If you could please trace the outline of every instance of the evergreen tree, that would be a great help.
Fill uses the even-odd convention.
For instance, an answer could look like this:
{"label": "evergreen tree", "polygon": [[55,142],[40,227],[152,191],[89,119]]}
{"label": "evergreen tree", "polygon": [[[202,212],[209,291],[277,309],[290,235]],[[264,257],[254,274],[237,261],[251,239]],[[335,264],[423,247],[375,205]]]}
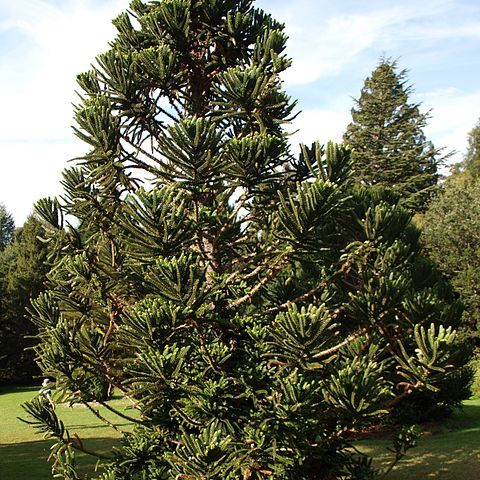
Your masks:
{"label": "evergreen tree", "polygon": [[480,120],[469,133],[467,138],[468,144],[467,152],[462,161],[454,165],[451,175],[445,181],[440,192],[432,201],[422,219],[423,241],[430,256],[435,260],[442,270],[450,279],[454,287],[461,295],[466,307],[464,325],[468,334],[477,338],[477,344],[480,331],[480,240],[478,233],[480,226],[480,183],[479,179],[480,167]]}
{"label": "evergreen tree", "polygon": [[48,270],[47,247],[39,238],[43,231],[40,222],[35,217],[31,216],[22,227],[15,231],[12,240],[0,254],[0,349],[3,357],[0,372],[0,383],[24,382],[31,380],[34,375],[40,373],[34,361],[33,351],[24,349],[32,346],[32,340],[27,336],[32,336],[37,333],[35,326],[26,318],[27,308],[30,304],[30,298],[35,297],[45,288],[46,274]]}
{"label": "evergreen tree", "polygon": [[480,174],[480,119],[468,135],[468,148],[462,163],[454,165],[453,173],[463,172],[476,179]]}
{"label": "evergreen tree", "polygon": [[465,170],[470,173],[474,177],[478,177],[480,173],[480,120],[479,120],[468,136],[468,149],[464,161]]}
{"label": "evergreen tree", "polygon": [[[461,307],[435,270],[419,253],[418,232],[392,191],[351,186],[349,150],[336,145],[303,147],[298,159],[291,156],[283,126],[291,117],[295,105],[281,89],[279,74],[287,68],[284,27],[247,0],[165,0],[146,3],[133,0],[130,13],[123,13],[113,22],[119,31],[108,52],[99,56],[94,69],[78,77],[83,99],[76,111],[76,133],[91,149],[64,177],[65,194],[62,199],[44,199],[36,205],[56,264],[49,274],[49,289],[32,303],[32,317],[39,329],[38,362],[45,374],[56,379],[58,397],[90,406],[98,382],[107,381],[132,404],[136,415],[99,402],[136,426],[133,432],[123,435],[122,446],[102,458],[102,480],[165,479],[371,479],[380,476],[368,457],[351,448],[350,431],[379,421],[417,390],[434,389],[449,376],[457,348],[454,342]],[[47,404],[38,399],[24,405],[33,425],[57,441],[52,451],[57,477],[77,480],[74,451],[89,451],[88,446],[68,431]],[[395,463],[413,444],[416,436],[407,428],[394,441]]]}
{"label": "evergreen tree", "polygon": [[416,211],[423,210],[438,181],[438,166],[446,157],[440,158],[440,150],[435,148],[431,142],[426,140],[424,131],[428,118],[428,113],[421,113],[419,109],[420,105],[409,101],[413,86],[407,85],[407,70],[398,71],[397,62],[382,58],[379,64],[365,82],[359,99],[355,101],[355,106],[352,110],[352,121],[347,128],[344,138],[345,142],[353,148],[354,177],[363,185],[378,185],[390,187],[399,193],[404,204],[409,208]]}
{"label": "evergreen tree", "polygon": [[429,253],[451,280],[454,286],[462,296],[467,308],[465,314],[466,320],[464,324],[469,327],[470,334],[474,333],[478,336],[480,332],[480,238],[478,233],[480,228],[480,182],[477,178],[473,178],[468,174],[454,175],[448,179],[439,195],[433,199],[424,217],[422,238]]}
{"label": "evergreen tree", "polygon": [[0,251],[4,249],[7,244],[11,241],[14,230],[15,229],[14,220],[11,214],[8,213],[4,205],[0,202]]}

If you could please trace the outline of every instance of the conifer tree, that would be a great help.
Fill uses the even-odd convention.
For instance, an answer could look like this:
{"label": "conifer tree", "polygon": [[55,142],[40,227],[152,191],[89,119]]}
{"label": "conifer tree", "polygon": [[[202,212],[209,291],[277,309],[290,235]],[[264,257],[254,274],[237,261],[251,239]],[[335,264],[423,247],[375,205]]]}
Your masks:
{"label": "conifer tree", "polygon": [[32,341],[30,337],[36,333],[36,329],[34,325],[26,316],[31,297],[36,297],[44,288],[44,284],[49,266],[47,259],[47,247],[39,238],[43,231],[40,221],[31,215],[22,227],[15,230],[12,240],[0,254],[0,350],[3,356],[0,371],[0,383],[14,383],[31,381],[33,376],[40,373],[34,361],[33,351],[25,349],[32,346]]}
{"label": "conifer tree", "polygon": [[4,205],[0,202],[0,251],[4,249],[7,244],[11,241],[15,227],[14,220],[12,216],[6,209]]}
{"label": "conifer tree", "polygon": [[462,162],[454,166],[453,173],[465,172],[468,175],[473,178],[477,178],[480,174],[480,119],[469,133],[467,138],[468,144],[468,148]]}
{"label": "conifer tree", "polygon": [[370,77],[366,78],[359,98],[352,109],[352,121],[347,128],[344,138],[345,142],[353,148],[354,175],[358,182],[367,185],[378,185],[390,187],[400,194],[403,203],[409,208],[416,211],[423,210],[438,181],[439,175],[437,170],[440,163],[446,158],[441,156],[441,149],[436,149],[431,142],[426,139],[424,131],[429,115],[420,111],[420,104],[412,103],[409,98],[412,93],[412,86],[407,84],[407,70],[398,71],[397,62],[382,58]]}
{"label": "conifer tree", "polygon": [[480,181],[473,176],[462,174],[451,176],[444,185],[440,194],[433,199],[423,219],[423,227],[422,238],[429,253],[451,280],[457,291],[461,293],[467,308],[464,316],[469,320],[463,323],[478,337],[480,332],[480,239],[478,233],[480,226]]}
{"label": "conifer tree", "polygon": [[[99,56],[92,70],[78,77],[83,102],[76,108],[76,133],[91,149],[65,174],[63,199],[44,199],[37,204],[55,265],[49,275],[49,289],[32,303],[32,316],[39,329],[38,362],[45,374],[56,379],[58,397],[90,406],[98,382],[107,381],[137,412],[119,410],[100,400],[101,404],[135,425],[134,431],[123,435],[122,446],[100,457],[102,480],[163,479],[257,480],[264,479],[381,479],[368,457],[351,448],[349,431],[378,422],[416,390],[433,389],[449,375],[456,350],[454,340],[461,307],[431,265],[419,255],[418,232],[392,191],[351,186],[349,149],[335,145],[303,147],[298,158],[291,155],[283,126],[294,114],[294,102],[282,91],[279,74],[287,68],[284,27],[247,0],[161,0],[146,3],[134,0],[129,11],[113,21],[119,32],[109,51]],[[31,424],[56,441],[52,451],[57,478],[76,479],[75,451],[94,454],[40,398],[25,405]],[[416,442],[414,433],[406,428],[394,440],[394,463]]]}
{"label": "conifer tree", "polygon": [[480,330],[480,239],[478,234],[480,213],[480,120],[467,135],[468,148],[463,160],[453,166],[452,173],[443,184],[439,194],[433,198],[422,219],[422,239],[429,254],[437,263],[456,289],[460,294],[466,306],[463,325],[468,336],[474,336],[477,344]]}

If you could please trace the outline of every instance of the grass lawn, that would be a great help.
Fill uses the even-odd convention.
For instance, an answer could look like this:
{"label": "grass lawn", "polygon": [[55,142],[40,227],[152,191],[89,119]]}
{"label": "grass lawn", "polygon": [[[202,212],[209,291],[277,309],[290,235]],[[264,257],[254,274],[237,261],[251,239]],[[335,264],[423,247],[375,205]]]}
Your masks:
{"label": "grass lawn", "polygon": [[[457,411],[454,416],[446,421],[442,431],[433,435],[425,435],[419,441],[419,446],[410,452],[388,477],[391,480],[418,479],[459,480],[478,480],[480,476],[480,399],[466,401],[462,410]],[[52,441],[35,434],[33,428],[19,421],[16,417],[25,416],[20,404],[32,398],[37,392],[37,388],[0,389],[0,411],[2,418],[0,425],[0,478],[7,480],[51,480],[50,466],[46,461]],[[80,407],[69,408],[60,404],[57,408],[57,413],[70,431],[78,434],[87,448],[106,453],[118,440],[119,434],[96,419],[86,408]],[[359,449],[375,456],[378,464],[388,464],[391,456],[386,450],[390,443],[386,440],[369,440],[358,441]],[[83,472],[92,471],[96,460],[79,454],[78,460]],[[101,414],[123,429],[129,429],[129,424],[100,408]],[[113,400],[112,404],[122,410],[126,405],[122,400]]]}
{"label": "grass lawn", "polygon": [[[425,434],[419,439],[417,448],[411,450],[403,460],[398,464],[387,478],[390,480],[421,479],[455,480],[480,480],[480,399],[465,401],[462,409],[455,412],[452,418],[447,419],[440,433],[428,435],[428,427],[423,427]],[[358,443],[361,450],[373,456],[377,461],[377,465],[388,465],[391,460],[391,454],[384,449],[389,446],[389,442],[384,440],[363,440]]]}
{"label": "grass lawn", "polygon": [[[0,412],[1,416],[0,431],[0,478],[6,480],[48,480],[52,478],[50,466],[46,461],[53,440],[44,440],[41,435],[35,434],[33,427],[19,421],[17,417],[28,418],[20,405],[26,401],[30,400],[38,393],[38,387],[20,387],[18,388],[0,388]],[[82,440],[86,448],[99,452],[108,452],[112,445],[118,442],[119,434],[113,429],[107,426],[96,418],[86,407],[78,406],[71,408],[60,404],[57,408],[57,414],[71,433],[77,433]],[[103,408],[99,408],[100,414],[119,427],[125,429],[129,429],[129,424]],[[96,460],[89,456],[78,454],[77,459],[84,473],[93,470]],[[112,400],[110,403],[121,411],[125,411],[126,403],[122,400]]]}

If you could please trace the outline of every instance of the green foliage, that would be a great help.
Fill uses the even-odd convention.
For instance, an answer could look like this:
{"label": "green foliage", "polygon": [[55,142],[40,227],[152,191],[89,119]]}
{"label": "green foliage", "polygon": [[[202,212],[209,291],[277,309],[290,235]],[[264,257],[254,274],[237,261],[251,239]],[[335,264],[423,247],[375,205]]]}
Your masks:
{"label": "green foliage", "polygon": [[12,240],[13,235],[15,226],[14,225],[14,220],[12,216],[7,211],[4,205],[0,203],[0,251],[4,249],[7,244]]}
{"label": "green foliage", "polygon": [[480,398],[480,362],[478,358],[471,362],[471,363],[474,374],[473,379],[472,386],[471,391],[472,389],[472,396],[476,398]]}
{"label": "green foliage", "polygon": [[[461,173],[456,173],[449,177],[441,192],[431,203],[422,220],[423,228],[422,239],[426,249],[431,257],[435,260],[461,297],[466,308],[463,315],[462,330],[464,343],[478,347],[478,342],[480,330],[480,242],[478,236],[480,208],[480,183],[474,173],[474,157],[473,152],[471,157],[473,164],[464,163],[465,171]],[[472,361],[470,367],[459,368],[458,373],[460,377],[473,376],[472,392],[477,396],[478,386],[477,361]],[[455,399],[460,387],[451,390],[450,398]],[[471,134],[470,145],[474,142],[474,130]]]}
{"label": "green foliage", "polygon": [[478,330],[480,315],[480,293],[478,286],[480,267],[480,244],[477,233],[479,225],[478,217],[480,210],[479,202],[480,186],[478,175],[480,171],[479,143],[480,139],[480,126],[478,122],[468,135],[468,149],[463,161],[455,165],[452,169],[452,174],[445,183],[444,187],[429,209],[425,217],[421,219],[425,226],[424,241],[429,252],[450,279],[466,304],[466,317],[472,331]]}
{"label": "green foliage", "polygon": [[[39,329],[38,359],[44,373],[56,379],[61,398],[89,405],[95,380],[102,379],[131,401],[140,418],[115,412],[137,426],[103,463],[105,480],[158,479],[259,480],[269,478],[289,480],[382,478],[369,459],[351,448],[349,430],[377,423],[414,391],[427,389],[450,373],[460,310],[453,295],[431,265],[425,265],[411,216],[385,188],[351,187],[351,150],[335,145],[304,147],[297,159],[290,152],[283,126],[292,116],[294,104],[281,89],[280,73],[287,67],[283,26],[253,7],[253,1],[167,0],[145,3],[135,0],[130,11],[114,20],[120,33],[90,72],[79,77],[83,98],[77,109],[77,135],[92,148],[64,177],[65,196],[61,201],[48,199],[39,203],[45,238],[54,250],[55,265],[49,276],[49,290],[32,302],[32,317]],[[54,451],[85,450],[80,441],[72,441],[51,418],[52,412],[30,404],[28,412],[56,442]],[[411,435],[402,435],[395,446],[398,459],[412,443]],[[70,453],[58,458],[59,464],[74,468]]]}
{"label": "green foliage", "polygon": [[457,174],[461,172],[476,179],[480,173],[480,120],[469,133],[467,138],[468,142],[468,149],[462,161],[458,164],[454,165],[453,173]]}
{"label": "green foliage", "polygon": [[478,331],[480,315],[480,240],[478,233],[480,226],[480,184],[477,180],[454,176],[451,180],[447,181],[441,193],[432,202],[423,219],[423,233],[422,238],[430,255],[439,265],[443,271],[451,280],[456,290],[460,293],[467,308],[465,314],[466,320],[465,325],[470,325],[470,331]]}
{"label": "green foliage", "polygon": [[420,113],[420,105],[409,102],[409,97],[412,92],[412,87],[407,85],[407,70],[397,71],[397,62],[382,58],[370,77],[366,79],[359,99],[355,101],[355,106],[352,110],[352,120],[344,136],[345,142],[353,148],[354,176],[359,183],[366,185],[379,185],[393,188],[400,196],[403,204],[413,211],[424,211],[429,198],[433,193],[439,177],[437,170],[438,166],[446,157],[440,158],[440,149],[435,149],[432,143],[426,140],[424,131],[429,115]]}
{"label": "green foliage", "polygon": [[350,343],[340,357],[338,368],[330,377],[323,394],[326,404],[340,413],[349,427],[360,427],[388,412],[384,408],[391,397],[391,386],[387,378],[388,360],[379,360],[377,346],[369,343],[365,338]]}
{"label": "green foliage", "polygon": [[39,373],[34,361],[33,351],[24,350],[33,345],[32,339],[27,337],[34,335],[37,330],[29,320],[25,318],[31,297],[35,297],[45,288],[46,274],[48,270],[47,247],[38,237],[44,233],[39,221],[34,217],[30,217],[25,223],[23,227],[16,230],[12,240],[0,254],[0,347],[3,355],[2,366],[0,370],[0,383],[24,382],[31,380],[32,376]]}
{"label": "green foliage", "polygon": [[464,161],[463,160],[464,169],[474,177],[478,177],[480,173],[480,125],[478,122],[468,135],[468,149]]}
{"label": "green foliage", "polygon": [[303,368],[311,368],[320,367],[321,363],[315,362],[315,356],[319,354],[326,348],[335,344],[335,326],[332,322],[332,315],[325,305],[315,306],[310,304],[307,310],[304,306],[299,312],[297,305],[292,304],[285,313],[279,313],[272,327],[270,349],[271,355],[291,363],[299,362]]}

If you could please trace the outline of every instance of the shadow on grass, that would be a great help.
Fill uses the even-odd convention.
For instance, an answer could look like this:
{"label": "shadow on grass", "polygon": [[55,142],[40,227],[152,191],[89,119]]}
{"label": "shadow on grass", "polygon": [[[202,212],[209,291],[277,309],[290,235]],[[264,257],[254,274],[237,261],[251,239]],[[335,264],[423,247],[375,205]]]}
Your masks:
{"label": "shadow on grass", "polygon": [[468,446],[456,449],[449,447],[447,451],[442,451],[442,449],[436,449],[431,445],[427,448],[419,447],[416,451],[411,453],[404,459],[400,462],[389,477],[390,480],[403,480],[407,478],[417,479],[418,478],[432,478],[442,480],[479,480],[480,450],[477,448],[475,452]]}
{"label": "shadow on grass", "polygon": [[[50,448],[54,442],[51,440],[41,440],[30,442],[23,442],[10,445],[0,444],[0,478],[7,480],[51,480],[52,476],[51,471],[51,464],[47,460],[50,453]],[[106,437],[104,438],[97,438],[87,439],[83,441],[85,447],[96,452],[108,455],[114,445],[118,445],[118,440]],[[76,454],[80,472],[82,475],[94,472],[97,458],[80,453]]]}
{"label": "shadow on grass", "polygon": [[477,400],[475,404],[466,404],[456,409],[455,413],[445,422],[447,428],[454,429],[466,429],[467,431],[474,430],[480,432],[480,402]]}
{"label": "shadow on grass", "polygon": [[[88,430],[103,429],[110,428],[105,424],[92,425],[78,424],[69,424],[68,423],[67,428],[72,434],[73,431],[82,430]],[[132,424],[127,422],[125,423],[120,423],[114,422],[114,423],[116,427],[121,429],[124,427],[131,427]]]}
{"label": "shadow on grass", "polygon": [[[467,404],[463,408],[456,411],[454,415],[443,423],[441,433],[430,434],[430,429],[428,425],[423,428],[426,433],[419,440],[417,447],[409,451],[406,457],[399,463],[388,477],[389,480],[419,479],[458,480],[478,480],[480,465],[480,404]],[[358,442],[360,449],[374,457],[377,466],[385,466],[389,464],[392,456],[386,450],[391,441],[376,439],[372,439]],[[435,432],[439,430],[431,429]]]}
{"label": "shadow on grass", "polygon": [[17,393],[26,392],[36,392],[40,389],[40,385],[38,386],[0,386],[0,395],[5,394]]}

